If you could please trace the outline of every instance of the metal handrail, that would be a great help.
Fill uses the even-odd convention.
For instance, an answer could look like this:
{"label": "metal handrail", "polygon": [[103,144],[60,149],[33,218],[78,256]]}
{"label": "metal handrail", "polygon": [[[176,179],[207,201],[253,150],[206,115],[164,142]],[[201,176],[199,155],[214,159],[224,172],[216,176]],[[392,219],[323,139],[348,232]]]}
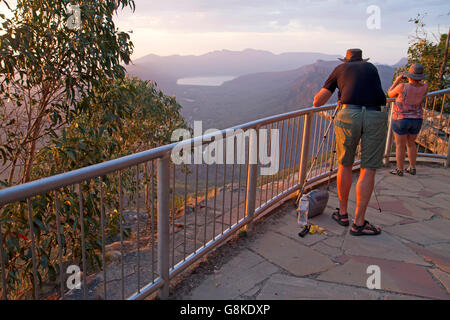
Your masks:
{"label": "metal handrail", "polygon": [[[159,296],[164,299],[168,297],[170,280],[180,274],[196,261],[219,245],[243,227],[250,225],[255,218],[298,191],[305,182],[305,177],[308,165],[309,153],[315,149],[314,144],[310,147],[311,138],[314,130],[314,139],[321,134],[321,125],[317,119],[313,128],[313,116],[333,110],[338,105],[331,104],[316,108],[310,107],[268,117],[214,132],[210,134],[196,137],[127,156],[19,185],[0,190],[0,206],[17,201],[28,200],[28,207],[30,198],[71,185],[77,184],[145,163],[156,161],[158,177],[157,186],[158,241],[157,246],[158,252],[158,278],[128,297],[128,299],[142,299],[159,289]],[[274,195],[275,181],[272,177],[272,197],[268,199],[266,190],[266,201],[256,206],[256,193],[258,174],[258,164],[248,164],[244,217],[231,224],[231,210],[230,212],[230,227],[219,235],[214,235],[213,239],[207,242],[205,238],[202,246],[171,267],[169,262],[170,250],[170,184],[169,180],[170,172],[170,164],[169,157],[175,146],[195,146],[201,144],[209,144],[217,136],[227,137],[238,130],[246,130],[277,125],[287,123],[285,146],[287,150],[290,120],[292,120],[291,150],[294,144],[294,127],[298,128],[296,138],[300,138],[299,131],[301,118],[303,118],[302,140],[295,143],[301,146],[299,164],[297,169],[297,148],[295,152],[294,167],[290,166],[292,151],[289,156],[289,166],[286,166],[287,153],[284,157],[284,170],[288,169],[287,173],[281,175],[282,187],[279,191],[280,177],[276,178],[277,191]],[[319,173],[306,181],[306,187],[310,187],[325,178],[336,175],[336,169],[332,167],[331,171],[322,172],[323,163],[318,167]],[[447,155],[423,153],[418,154],[441,161],[446,158],[446,164],[450,165],[450,142]],[[389,134],[385,155],[386,162],[392,155],[391,150],[392,140],[391,127],[389,127]],[[443,95],[450,93],[450,88],[429,93],[427,98]],[[0,226],[0,258],[2,257],[2,235]],[[361,161],[357,160],[354,168],[358,167]],[[390,98],[386,100],[390,104],[395,100]],[[2,269],[4,270],[3,259],[0,259]],[[0,278],[3,287],[6,281]],[[326,152],[323,150],[315,150],[315,152]],[[78,192],[81,200],[81,188]],[[293,180],[297,174],[297,181]],[[284,186],[286,179],[288,186]],[[326,116],[323,121],[329,120]],[[294,121],[298,121],[295,127]],[[250,149],[253,143],[249,143]],[[31,222],[31,211],[29,218]],[[266,189],[268,183],[266,179]],[[32,252],[34,260],[34,250]]]}
{"label": "metal handrail", "polygon": [[0,190],[0,206],[41,194],[60,188],[105,175],[120,170],[132,167],[142,163],[168,156],[175,146],[194,145],[197,143],[207,144],[211,142],[211,138],[219,134],[224,137],[231,132],[238,130],[246,130],[295,117],[305,115],[311,112],[318,112],[331,110],[336,107],[336,104],[331,104],[316,108],[312,107],[276,115],[239,125],[226,129],[220,130],[213,134],[209,134],[162,146],[138,153],[96,164],[60,174],[48,177]]}
{"label": "metal handrail", "polygon": [[[0,190],[0,206],[12,202],[17,201],[63,187],[108,174],[123,169],[127,168],[149,161],[167,156],[178,143],[181,146],[187,144],[192,145],[199,142],[205,144],[210,143],[210,139],[219,134],[224,137],[229,133],[240,129],[245,130],[300,116],[305,115],[311,112],[318,112],[331,110],[335,108],[337,104],[329,104],[317,108],[311,107],[297,110],[272,116],[249,122],[226,129],[220,130],[216,133],[193,138],[180,142],[162,146],[149,150],[93,165],[53,176],[44,178],[34,181]],[[433,97],[450,92],[450,88],[428,93],[427,97]],[[388,98],[387,102],[393,102],[395,98]]]}

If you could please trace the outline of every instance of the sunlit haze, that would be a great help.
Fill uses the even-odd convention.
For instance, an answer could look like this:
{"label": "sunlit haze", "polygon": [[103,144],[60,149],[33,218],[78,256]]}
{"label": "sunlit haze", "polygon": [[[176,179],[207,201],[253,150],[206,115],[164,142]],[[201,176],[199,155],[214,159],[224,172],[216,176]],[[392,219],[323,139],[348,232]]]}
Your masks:
{"label": "sunlit haze", "polygon": [[[445,33],[450,20],[450,4],[447,0],[431,1],[402,1],[304,0],[232,0],[228,1],[210,0],[154,0],[135,0],[136,10],[133,14],[129,8],[119,12],[116,22],[121,30],[133,32],[131,36],[135,46],[134,59],[138,58],[150,53],[161,55],[179,54],[183,55],[192,54],[197,55],[216,50],[241,50],[250,48],[270,51],[274,53],[291,52],[319,52],[333,54],[344,54],[346,49],[352,47],[362,48],[366,57],[371,57],[374,62],[393,64],[406,55],[410,36],[414,33],[415,27],[409,20],[419,13],[426,14],[424,20],[429,31]],[[380,29],[369,29],[366,22],[370,16],[366,9],[373,4],[380,7]]]}

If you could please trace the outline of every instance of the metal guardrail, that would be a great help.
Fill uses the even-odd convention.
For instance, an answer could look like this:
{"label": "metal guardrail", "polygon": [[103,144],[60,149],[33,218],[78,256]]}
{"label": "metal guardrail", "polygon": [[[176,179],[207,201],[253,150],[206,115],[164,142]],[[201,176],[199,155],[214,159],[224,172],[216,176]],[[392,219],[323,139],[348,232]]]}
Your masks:
{"label": "metal guardrail", "polygon": [[[33,227],[34,222],[32,201],[36,196],[45,195],[52,199],[47,210],[55,214],[57,223],[52,232],[56,233],[58,241],[50,258],[59,268],[59,280],[53,281],[55,294],[60,298],[75,299],[142,299],[157,292],[162,300],[168,297],[170,280],[178,276],[195,262],[245,227],[249,227],[254,219],[281,201],[297,192],[304,183],[308,187],[320,180],[336,173],[336,164],[332,155],[334,135],[330,134],[319,151],[319,147],[335,103],[317,108],[308,108],[269,117],[181,142],[182,145],[208,144],[217,136],[225,137],[239,130],[260,129],[279,130],[280,153],[279,158],[280,169],[275,175],[261,176],[261,164],[250,163],[249,156],[254,140],[245,145],[246,158],[244,163],[201,165],[176,165],[171,162],[170,155],[176,143],[20,185],[0,190],[0,209],[13,202],[27,207],[29,230],[19,244],[29,248],[33,267],[31,281],[35,284],[39,283],[37,272],[42,268],[38,249],[41,244]],[[71,227],[79,229],[81,254],[77,261],[81,262],[83,275],[81,290],[67,290],[65,276],[62,271],[75,258],[65,254],[68,244],[62,241],[65,220],[61,218],[61,200],[59,194],[61,189],[77,185],[79,224]],[[100,187],[100,214],[94,217],[98,223],[98,232],[102,234],[100,251],[101,268],[88,267],[86,235],[92,222],[86,221],[85,214],[89,210],[84,200],[89,193],[83,187],[90,183]],[[119,241],[107,244],[105,229],[108,217],[106,212],[117,208],[105,207],[103,200],[105,196],[117,197],[119,205]],[[1,292],[3,299],[16,298],[10,285],[9,262],[5,258],[5,235],[0,223]],[[430,93],[425,104],[425,114],[435,114],[437,104],[441,106],[439,114],[442,119],[446,96],[450,93],[450,89]],[[117,193],[104,195],[102,179],[111,176],[119,179]],[[124,193],[122,177],[129,172],[134,177],[133,202]],[[125,240],[126,217],[129,212],[136,213],[137,219],[130,226],[132,236]],[[119,262],[109,263],[107,258],[109,247],[114,245],[120,249]],[[446,154],[435,155],[425,151],[418,155],[442,160],[446,158],[446,164],[450,166],[450,143]],[[46,298],[38,286],[29,284],[23,287],[32,292],[33,299]],[[386,164],[392,154],[392,132],[390,126],[385,156]],[[310,178],[305,179],[313,155],[318,157]],[[145,204],[142,203],[141,187],[144,191]],[[254,139],[259,143],[259,136],[249,136]],[[359,152],[354,166],[359,165]],[[447,133],[445,139],[450,141]],[[389,99],[388,105],[394,100]]]}
{"label": "metal guardrail", "polygon": [[[418,137],[418,141],[422,139],[424,135],[424,128],[430,128],[434,131],[438,131],[437,135],[441,134],[443,136],[440,142],[447,143],[447,153],[437,154],[433,153],[425,147],[428,143],[422,144],[418,143],[418,151],[417,156],[420,157],[440,160],[444,159],[446,168],[450,166],[450,145],[449,141],[450,129],[450,114],[445,116],[444,111],[445,105],[449,103],[446,96],[450,93],[450,88],[445,89],[428,93],[424,106],[424,120],[421,132]],[[390,114],[389,121],[389,126],[384,161],[385,166],[389,163],[391,157],[395,157],[395,152],[392,152],[393,141],[394,139],[392,128],[392,117]],[[395,99],[391,98],[387,101],[391,106],[390,110],[392,111],[392,105]],[[419,152],[421,147],[423,152]]]}

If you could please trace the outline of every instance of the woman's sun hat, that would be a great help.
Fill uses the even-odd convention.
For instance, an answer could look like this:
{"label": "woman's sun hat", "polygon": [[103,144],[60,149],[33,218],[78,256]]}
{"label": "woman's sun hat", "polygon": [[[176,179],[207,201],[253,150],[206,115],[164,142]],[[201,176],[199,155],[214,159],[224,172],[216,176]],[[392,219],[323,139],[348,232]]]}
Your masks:
{"label": "woman's sun hat", "polygon": [[424,66],[418,63],[414,63],[416,64],[412,64],[409,69],[409,73],[405,74],[405,76],[414,80],[423,80],[427,78],[427,76],[424,72]]}

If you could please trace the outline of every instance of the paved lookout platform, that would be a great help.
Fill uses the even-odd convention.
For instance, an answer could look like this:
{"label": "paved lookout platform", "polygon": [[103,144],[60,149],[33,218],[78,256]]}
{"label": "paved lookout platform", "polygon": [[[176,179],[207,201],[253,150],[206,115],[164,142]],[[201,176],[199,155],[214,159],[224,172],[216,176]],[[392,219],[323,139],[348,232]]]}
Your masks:
{"label": "paved lookout platform", "polygon": [[[296,211],[291,201],[256,223],[252,232],[218,249],[188,278],[179,284],[173,299],[257,299],[450,299],[450,170],[438,165],[418,165],[418,175],[392,176],[388,168],[381,169],[376,176],[376,190],[382,210],[380,214],[374,195],[365,218],[383,229],[379,236],[353,237],[348,232],[351,227],[342,227],[331,219],[331,212],[339,206],[335,183],[331,187],[330,199],[326,211],[321,215],[310,220],[312,224],[318,225],[326,230],[327,234],[308,234],[304,239],[298,236],[299,228],[296,221]],[[367,268],[372,265],[379,266],[381,289],[367,289],[367,280],[373,273],[367,274]],[[349,213],[353,218],[355,206],[355,181],[350,196]],[[360,172],[353,174],[356,181]]]}

